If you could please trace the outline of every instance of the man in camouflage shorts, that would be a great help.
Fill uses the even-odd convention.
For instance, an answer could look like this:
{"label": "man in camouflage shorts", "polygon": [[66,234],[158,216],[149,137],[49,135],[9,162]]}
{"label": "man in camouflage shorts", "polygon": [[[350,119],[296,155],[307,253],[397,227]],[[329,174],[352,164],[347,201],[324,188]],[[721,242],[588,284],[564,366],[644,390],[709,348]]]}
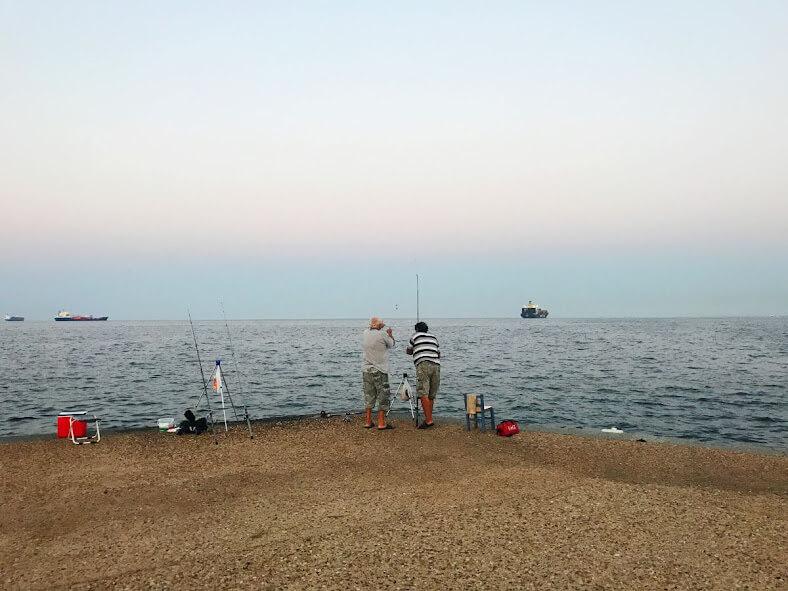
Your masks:
{"label": "man in camouflage shorts", "polygon": [[392,329],[388,327],[384,333],[385,322],[374,316],[370,321],[369,328],[364,331],[363,340],[363,386],[365,409],[365,428],[372,428],[374,425],[372,421],[372,412],[376,405],[378,409],[377,418],[377,430],[393,429],[393,426],[386,423],[386,413],[389,409],[390,399],[390,389],[388,376],[389,370],[388,351],[396,345],[392,335]]}

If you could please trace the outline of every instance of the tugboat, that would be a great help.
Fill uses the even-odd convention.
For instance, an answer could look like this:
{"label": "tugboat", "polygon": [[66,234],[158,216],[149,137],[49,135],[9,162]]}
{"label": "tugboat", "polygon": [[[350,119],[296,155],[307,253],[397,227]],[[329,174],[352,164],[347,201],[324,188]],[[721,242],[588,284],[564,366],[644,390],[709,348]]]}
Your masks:
{"label": "tugboat", "polygon": [[93,317],[92,315],[87,316],[79,315],[73,315],[67,311],[59,311],[57,316],[53,319],[56,321],[104,321],[108,320],[108,316],[97,317]]}
{"label": "tugboat", "polygon": [[529,300],[528,304],[522,307],[521,312],[521,318],[546,318],[549,313],[547,309],[542,309],[536,304]]}
{"label": "tugboat", "polygon": [[7,321],[24,321],[24,317],[20,316],[5,315],[4,320]]}

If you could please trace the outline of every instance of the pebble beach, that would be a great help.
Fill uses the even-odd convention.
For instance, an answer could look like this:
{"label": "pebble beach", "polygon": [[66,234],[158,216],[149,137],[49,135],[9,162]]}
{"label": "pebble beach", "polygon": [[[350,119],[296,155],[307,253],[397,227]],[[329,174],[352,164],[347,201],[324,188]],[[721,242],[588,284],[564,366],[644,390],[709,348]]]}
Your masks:
{"label": "pebble beach", "polygon": [[756,454],[693,446],[526,431],[508,440],[490,433],[466,432],[461,424],[443,423],[428,431],[416,431],[408,420],[394,420],[394,431],[364,430],[357,416],[349,423],[336,418],[255,424],[253,440],[242,428],[212,436],[181,437],[150,431],[106,433],[99,444],[76,446],[53,437],[0,443],[0,464],[4,477],[0,485],[0,587],[7,589],[507,589],[785,589],[788,575],[788,458],[782,454]]}

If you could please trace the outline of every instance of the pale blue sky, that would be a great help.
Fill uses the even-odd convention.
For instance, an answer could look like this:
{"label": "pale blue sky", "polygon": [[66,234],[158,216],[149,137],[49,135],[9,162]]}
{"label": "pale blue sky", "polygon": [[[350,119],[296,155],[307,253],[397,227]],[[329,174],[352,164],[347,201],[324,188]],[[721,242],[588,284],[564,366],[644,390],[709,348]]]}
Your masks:
{"label": "pale blue sky", "polygon": [[785,2],[539,3],[358,3],[10,2],[0,1],[0,278],[0,312],[47,319],[60,308],[121,318],[178,318],[190,302],[199,316],[216,316],[214,301],[223,295],[230,315],[244,317],[406,316],[413,273],[425,278],[425,314],[437,316],[505,316],[531,298],[562,316],[788,314],[788,8]]}

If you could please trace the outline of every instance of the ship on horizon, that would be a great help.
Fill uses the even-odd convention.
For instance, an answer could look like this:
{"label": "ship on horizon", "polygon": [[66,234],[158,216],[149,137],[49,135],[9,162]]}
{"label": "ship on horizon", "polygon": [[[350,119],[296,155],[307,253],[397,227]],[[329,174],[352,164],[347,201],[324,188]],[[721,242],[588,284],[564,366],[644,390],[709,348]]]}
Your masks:
{"label": "ship on horizon", "polygon": [[9,315],[5,315],[4,318],[5,321],[24,321],[24,317],[20,316]]}
{"label": "ship on horizon", "polygon": [[529,300],[528,304],[522,307],[521,312],[521,318],[546,318],[549,313],[547,309],[542,309],[536,304]]}
{"label": "ship on horizon", "polygon": [[86,316],[82,315],[73,315],[69,312],[63,310],[58,312],[57,316],[53,319],[56,321],[104,321],[108,320],[108,316],[96,317],[90,315]]}

